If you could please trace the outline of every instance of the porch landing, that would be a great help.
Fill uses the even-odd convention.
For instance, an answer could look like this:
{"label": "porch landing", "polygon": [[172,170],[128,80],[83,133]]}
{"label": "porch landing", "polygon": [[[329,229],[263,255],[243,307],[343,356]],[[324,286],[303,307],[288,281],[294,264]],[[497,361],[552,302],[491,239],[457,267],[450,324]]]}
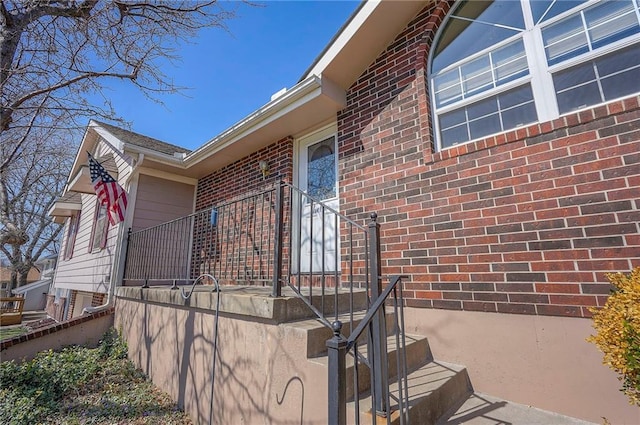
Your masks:
{"label": "porch landing", "polygon": [[[290,287],[282,287],[282,297],[271,297],[272,287],[252,286],[221,285],[219,293],[210,285],[197,285],[190,298],[185,299],[182,294],[183,289],[188,296],[191,286],[180,286],[177,290],[165,286],[148,288],[124,286],[116,288],[116,294],[117,298],[139,301],[155,304],[173,305],[179,308],[185,308],[215,311],[219,295],[220,299],[220,313],[230,316],[241,316],[263,322],[277,324],[315,317],[313,313]],[[325,298],[320,287],[311,289],[302,287],[300,292],[307,297],[312,294],[312,305],[327,316],[334,314],[335,306],[333,301],[328,301],[326,295],[335,295],[335,288],[325,288]],[[344,313],[349,311],[351,303],[351,295],[353,295],[353,308],[357,310],[366,309],[366,290],[348,290],[338,289],[338,313]]]}

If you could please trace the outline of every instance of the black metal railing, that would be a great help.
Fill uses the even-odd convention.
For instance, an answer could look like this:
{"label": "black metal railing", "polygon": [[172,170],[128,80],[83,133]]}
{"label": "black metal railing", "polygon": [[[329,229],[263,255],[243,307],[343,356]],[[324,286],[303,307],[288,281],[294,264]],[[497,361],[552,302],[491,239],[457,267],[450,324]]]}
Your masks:
{"label": "black metal railing", "polygon": [[[364,364],[371,372],[373,411],[388,418],[392,408],[389,400],[402,400],[390,394],[387,354],[387,327],[384,304],[392,292],[394,296],[395,334],[400,340],[395,345],[404,348],[404,335],[400,278],[394,279],[387,291],[382,291],[381,274],[380,227],[374,212],[365,227],[348,218],[327,202],[323,202],[285,182],[279,182],[264,191],[233,200],[151,228],[129,233],[123,285],[131,285],[190,284],[203,274],[213,275],[221,285],[235,284],[271,286],[272,296],[281,296],[283,287],[287,287],[303,300],[323,324],[337,332],[336,337],[328,342],[330,358],[330,412],[331,423],[341,424],[346,397],[342,390],[346,382],[344,367],[346,352],[350,353],[355,360],[354,400],[358,411],[358,364]],[[356,342],[366,327],[367,331],[367,355],[363,356]],[[356,309],[366,309],[365,321],[358,326],[353,314]],[[342,327],[336,328],[339,322],[354,331],[348,339],[339,335]],[[364,306],[356,301],[356,295],[365,299]],[[404,372],[397,371],[397,376],[406,376],[406,366]],[[335,342],[338,353],[331,345]]]}
{"label": "black metal railing", "polygon": [[139,231],[129,233],[124,280],[124,285],[139,284],[149,285],[174,284],[188,284],[202,274],[212,274],[222,283],[265,284],[271,281],[275,246],[275,221],[273,203],[275,188],[212,207],[178,219]]}
{"label": "black metal railing", "polygon": [[[400,424],[408,424],[409,396],[403,302],[402,285],[402,276],[394,276],[388,286],[377,298],[369,308],[366,315],[363,319],[347,338],[342,335],[343,324],[336,320],[332,325],[334,336],[327,341],[329,374],[328,389],[328,424],[333,425],[342,425],[347,423],[347,403],[350,398],[353,402],[354,424],[360,424],[361,409],[360,404],[363,398],[370,397],[371,409],[367,409],[373,425],[381,424],[379,417],[390,424],[394,415],[399,417]],[[377,322],[381,318],[385,318],[384,310],[392,297],[393,324],[390,334],[395,340],[395,371],[390,373],[389,357],[386,348],[387,334],[386,325],[381,335]],[[353,381],[351,394],[348,394],[347,354],[353,359],[352,372]],[[369,385],[362,391],[360,381],[367,369],[369,373]],[[360,349],[360,338],[367,330],[366,355]],[[395,390],[391,391],[389,384],[389,376],[396,378]],[[385,341],[384,348],[380,347],[380,341]]]}
{"label": "black metal railing", "polygon": [[134,285],[189,284],[201,274],[212,274],[222,284],[235,284],[271,286],[273,295],[280,296],[284,285],[297,293],[329,328],[340,312],[339,295],[345,291],[350,292],[349,303],[353,311],[353,289],[369,289],[371,258],[368,229],[339,213],[336,208],[311,196],[288,183],[279,182],[266,190],[217,205],[184,217],[146,229],[129,233],[123,285]]}

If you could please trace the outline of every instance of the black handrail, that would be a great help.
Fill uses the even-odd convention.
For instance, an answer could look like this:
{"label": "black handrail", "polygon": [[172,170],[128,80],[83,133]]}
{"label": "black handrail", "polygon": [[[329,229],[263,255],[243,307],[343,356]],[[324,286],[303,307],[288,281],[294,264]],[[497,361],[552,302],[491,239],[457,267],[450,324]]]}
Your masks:
{"label": "black handrail", "polygon": [[[177,219],[128,234],[123,281],[125,285],[172,285],[174,289],[180,285],[191,284],[196,277],[203,273],[214,274],[222,284],[272,285],[272,296],[281,296],[283,285],[292,288],[327,327],[340,314],[338,299],[342,289],[349,290],[349,312],[353,311],[354,289],[360,288],[377,296],[377,286],[370,289],[370,278],[378,272],[370,271],[372,262],[377,269],[377,245],[370,242],[371,224],[364,226],[347,217],[331,206],[286,182],[279,181],[262,191],[218,204]],[[324,296],[332,292],[334,303],[327,303]],[[374,213],[372,217],[373,226],[377,226]],[[334,232],[325,231],[326,226],[332,227]],[[336,236],[341,232],[341,239]]]}
{"label": "black handrail", "polygon": [[380,308],[385,304],[390,293],[394,290],[396,286],[403,278],[407,278],[407,276],[399,275],[391,277],[391,282],[378,298],[374,302],[369,308],[365,316],[356,328],[351,333],[347,340],[347,350],[350,350],[355,344],[357,340],[365,329],[371,322],[376,314],[378,313]]}
{"label": "black handrail", "polygon": [[[408,393],[406,347],[402,290],[401,280],[407,276],[393,276],[388,286],[373,303],[360,323],[350,334],[348,338],[344,337],[341,332],[343,324],[339,321],[332,322],[333,337],[327,341],[329,368],[328,391],[328,424],[333,425],[341,425],[346,424],[346,408],[347,402],[346,379],[346,354],[350,354],[354,360],[353,382],[355,410],[355,423],[360,424],[359,411],[359,378],[358,363],[364,363],[371,371],[371,401],[374,415],[379,415],[387,418],[387,423],[390,423],[390,402],[393,397],[398,403],[398,409],[400,413],[400,423],[405,424],[408,420]],[[375,323],[376,317],[384,313],[384,307],[392,292],[394,296],[394,306],[395,325],[394,330],[397,352],[396,359],[396,374],[398,381],[398,397],[389,394],[388,373],[388,359],[386,351],[372,351],[371,346],[376,344],[377,327]],[[358,341],[366,329],[369,331],[368,337],[368,358],[363,358],[358,349]],[[386,340],[386,326],[383,334],[380,338]],[[379,410],[377,406],[383,406],[385,410]],[[379,403],[382,396],[384,403]]]}

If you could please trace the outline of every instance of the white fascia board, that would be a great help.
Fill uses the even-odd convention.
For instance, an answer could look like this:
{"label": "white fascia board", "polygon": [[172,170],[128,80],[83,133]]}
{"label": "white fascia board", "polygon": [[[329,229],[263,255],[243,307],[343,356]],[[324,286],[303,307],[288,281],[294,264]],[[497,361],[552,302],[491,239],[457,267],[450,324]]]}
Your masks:
{"label": "white fascia board", "polygon": [[298,83],[298,84],[281,96],[271,101],[199,148],[187,155],[185,159],[185,166],[188,167],[198,162],[226,146],[232,144],[246,135],[267,124],[277,118],[284,115],[291,110],[322,94],[322,80],[317,76],[312,76]]}
{"label": "white fascia board", "polygon": [[184,168],[183,162],[184,162],[182,158],[175,156],[171,154],[167,154],[151,149],[131,144],[126,144],[124,149],[128,152],[143,154],[145,159],[152,159],[153,161],[174,166],[172,167]]}
{"label": "white fascia board", "polygon": [[59,216],[66,217],[70,216],[72,211],[81,211],[82,207],[82,204],[62,202],[55,202],[49,210],[47,214],[49,216]]}
{"label": "white fascia board", "polygon": [[93,128],[96,133],[102,137],[102,138],[111,149],[116,152],[123,152],[124,142],[119,139],[112,134],[107,130],[100,126],[101,125],[92,121],[90,124]]}
{"label": "white fascia board", "polygon": [[322,56],[318,59],[313,67],[307,71],[303,79],[306,79],[313,75],[320,76],[324,70],[336,57],[348,43],[351,38],[375,10],[382,0],[367,0],[353,17],[349,23],[335,39],[331,45],[326,50]]}
{"label": "white fascia board", "polygon": [[[101,139],[111,149],[116,153],[121,152],[122,146],[122,142],[114,136],[101,127],[100,124],[93,120],[90,120],[83,137],[67,179],[67,188],[66,186],[62,194],[67,194],[68,187],[72,180],[76,178],[82,166],[87,166],[86,152],[92,152]],[[92,133],[101,137],[91,137]]]}
{"label": "white fascia board", "polygon": [[[95,141],[90,139],[90,131],[96,124],[92,119],[86,128],[81,142],[75,157],[74,162],[69,172],[67,179],[67,186],[71,180],[76,177],[76,175],[81,166],[80,162],[82,153],[86,151],[92,151],[95,145]],[[67,188],[65,187],[63,194],[67,194]],[[82,161],[83,165],[86,164],[86,161]]]}
{"label": "white fascia board", "polygon": [[48,285],[52,283],[52,279],[50,278],[46,278],[48,279],[42,279],[17,288],[12,290],[12,293],[16,295],[23,294],[33,289],[36,289],[43,286]]}
{"label": "white fascia board", "polygon": [[88,165],[80,165],[78,172],[70,178],[66,185],[63,195],[65,195],[71,192],[90,194],[95,194],[95,190],[91,182],[90,173]]}

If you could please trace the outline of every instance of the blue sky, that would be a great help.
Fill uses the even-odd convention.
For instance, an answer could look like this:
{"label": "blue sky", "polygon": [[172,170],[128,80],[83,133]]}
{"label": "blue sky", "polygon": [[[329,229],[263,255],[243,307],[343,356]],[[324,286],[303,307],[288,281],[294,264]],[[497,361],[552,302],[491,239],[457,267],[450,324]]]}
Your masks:
{"label": "blue sky", "polygon": [[175,85],[190,87],[183,94],[161,96],[164,106],[148,100],[132,86],[114,84],[104,93],[111,99],[118,114],[130,123],[133,131],[171,143],[194,149],[203,144],[269,101],[272,94],[285,87],[291,88],[358,6],[359,1],[271,1],[260,3],[261,7],[252,7],[245,4],[229,2],[225,5],[236,9],[237,18],[228,22],[229,32],[219,29],[210,29],[202,32],[197,40],[181,48],[182,61],[162,71],[174,79]]}

